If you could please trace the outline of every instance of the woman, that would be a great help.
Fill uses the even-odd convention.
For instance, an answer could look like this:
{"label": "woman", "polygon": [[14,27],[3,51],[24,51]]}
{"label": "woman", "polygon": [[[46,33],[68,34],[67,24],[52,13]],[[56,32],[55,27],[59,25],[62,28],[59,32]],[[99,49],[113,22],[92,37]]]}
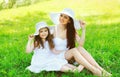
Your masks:
{"label": "woman", "polygon": [[[55,49],[58,50],[62,51],[61,52],[60,54],[62,54],[65,59],[70,60],[72,58],[74,58],[76,62],[77,62],[82,65],[89,70],[95,75],[100,76],[111,76],[111,74],[106,71],[101,67],[98,64],[88,52],[82,47],[84,43],[85,37],[85,27],[84,23],[80,22],[82,21],[79,22],[74,19],[74,13],[71,9],[67,8],[65,8],[62,12],[56,13],[51,13],[51,19],[56,26],[52,29],[52,32],[54,36]],[[82,30],[82,33],[81,38],[80,38],[75,29],[78,29],[80,26]],[[75,46],[75,40],[79,43],[79,47],[77,49]],[[66,48],[61,49],[61,47],[65,46],[64,47]]]}

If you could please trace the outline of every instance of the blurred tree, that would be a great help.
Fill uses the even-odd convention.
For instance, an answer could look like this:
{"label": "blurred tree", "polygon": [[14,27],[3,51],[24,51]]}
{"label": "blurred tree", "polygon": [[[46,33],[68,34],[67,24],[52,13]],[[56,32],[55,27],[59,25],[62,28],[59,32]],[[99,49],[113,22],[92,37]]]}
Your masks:
{"label": "blurred tree", "polygon": [[1,7],[1,9],[7,9],[12,8],[16,1],[17,0],[2,0],[0,5]]}
{"label": "blurred tree", "polygon": [[0,10],[5,9],[9,9],[15,7],[17,7],[29,5],[42,1],[48,1],[46,0],[0,0]]}

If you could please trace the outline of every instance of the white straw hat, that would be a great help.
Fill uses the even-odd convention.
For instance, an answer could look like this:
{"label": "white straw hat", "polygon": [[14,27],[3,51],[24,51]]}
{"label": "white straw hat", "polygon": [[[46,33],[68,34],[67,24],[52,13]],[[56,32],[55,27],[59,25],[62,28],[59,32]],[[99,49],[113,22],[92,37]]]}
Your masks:
{"label": "white straw hat", "polygon": [[75,20],[74,15],[74,14],[73,10],[69,8],[64,8],[66,9],[62,9],[64,10],[58,13],[50,13],[50,17],[53,23],[57,25],[57,24],[61,23],[59,21],[60,14],[65,14],[69,16],[73,19],[74,23],[75,30],[76,29],[80,29],[80,24],[78,20]]}
{"label": "white straw hat", "polygon": [[36,25],[36,33],[35,31],[34,35],[39,35],[39,30],[42,28],[48,27],[46,23],[47,22],[41,21],[43,22],[38,22]]}

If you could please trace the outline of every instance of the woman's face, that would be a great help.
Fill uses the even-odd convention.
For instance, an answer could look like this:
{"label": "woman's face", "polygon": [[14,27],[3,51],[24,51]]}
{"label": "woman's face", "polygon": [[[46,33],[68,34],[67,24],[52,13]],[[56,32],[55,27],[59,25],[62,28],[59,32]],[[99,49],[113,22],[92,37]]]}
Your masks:
{"label": "woman's face", "polygon": [[59,20],[61,24],[65,25],[70,22],[70,17],[69,16],[65,14],[61,14]]}
{"label": "woman's face", "polygon": [[48,34],[48,29],[47,28],[43,28],[39,30],[39,34],[40,38],[45,39],[47,38]]}

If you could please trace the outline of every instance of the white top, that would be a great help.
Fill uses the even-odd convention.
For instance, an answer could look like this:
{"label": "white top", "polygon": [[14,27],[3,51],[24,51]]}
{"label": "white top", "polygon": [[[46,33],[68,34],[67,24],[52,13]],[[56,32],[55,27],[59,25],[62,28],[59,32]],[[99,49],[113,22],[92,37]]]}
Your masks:
{"label": "white top", "polygon": [[57,36],[58,35],[57,30],[57,26],[55,26],[55,32],[56,32],[55,36],[53,40],[55,45],[55,49],[57,50],[61,50],[65,51],[68,50],[67,45],[67,39],[62,39]]}
{"label": "white top", "polygon": [[55,48],[57,50],[64,50],[64,51],[68,49],[67,46],[67,40],[65,38],[64,40],[60,38],[56,37],[52,40],[54,40]]}

